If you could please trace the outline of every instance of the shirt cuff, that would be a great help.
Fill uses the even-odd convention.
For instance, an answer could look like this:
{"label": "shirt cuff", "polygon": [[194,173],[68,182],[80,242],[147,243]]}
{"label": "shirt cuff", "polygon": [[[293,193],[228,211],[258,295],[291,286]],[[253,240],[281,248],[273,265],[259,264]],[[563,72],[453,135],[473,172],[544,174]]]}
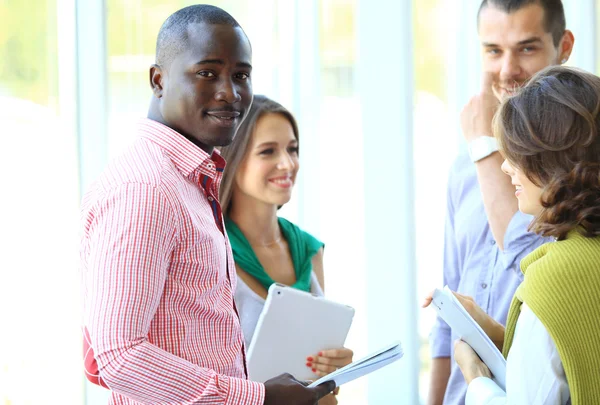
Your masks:
{"label": "shirt cuff", "polygon": [[[434,326],[430,335],[429,339],[431,354],[431,358],[436,358],[451,357],[451,332],[449,328],[444,323],[444,326],[440,325]],[[443,321],[438,320],[437,323],[441,322]]]}
{"label": "shirt cuff", "polygon": [[227,391],[227,395],[225,405],[263,405],[265,398],[265,388],[264,384],[243,379],[230,377],[225,378],[221,376],[220,381],[220,385]]}
{"label": "shirt cuff", "polygon": [[492,379],[485,377],[477,377],[471,381],[468,387],[465,400],[465,405],[497,405],[506,403],[506,394]]}

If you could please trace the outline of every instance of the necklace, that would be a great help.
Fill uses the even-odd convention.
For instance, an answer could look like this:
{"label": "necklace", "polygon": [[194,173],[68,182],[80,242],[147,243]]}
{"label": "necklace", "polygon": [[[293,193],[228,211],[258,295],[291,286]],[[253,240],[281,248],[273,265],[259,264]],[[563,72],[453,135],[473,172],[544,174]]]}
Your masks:
{"label": "necklace", "polygon": [[282,240],[282,235],[280,234],[278,238],[270,242],[265,243],[261,243],[251,242],[249,240],[250,245],[256,248],[256,247],[263,248],[267,248],[280,243]]}

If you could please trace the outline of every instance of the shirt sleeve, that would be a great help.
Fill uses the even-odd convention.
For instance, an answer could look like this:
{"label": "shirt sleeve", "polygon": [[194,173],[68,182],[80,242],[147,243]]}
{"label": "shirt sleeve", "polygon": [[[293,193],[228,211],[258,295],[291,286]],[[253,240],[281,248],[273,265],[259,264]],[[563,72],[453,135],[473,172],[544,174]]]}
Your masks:
{"label": "shirt sleeve", "polygon": [[[452,197],[452,190],[457,185],[453,184],[451,175],[448,182],[447,193],[444,239],[443,264],[443,284],[449,286],[451,290],[457,291],[460,280],[460,263],[458,257],[458,248],[456,242],[454,223],[454,209]],[[450,357],[452,348],[451,335],[451,329],[443,319],[438,316],[432,329],[430,336],[430,345],[432,358]]]}
{"label": "shirt sleeve", "polygon": [[113,391],[138,402],[157,404],[187,404],[262,405],[264,401],[264,385],[238,378],[221,375],[212,370],[198,366],[149,342],[148,335],[150,325],[160,303],[170,263],[171,254],[177,241],[178,221],[165,196],[152,186],[137,184],[127,184],[107,193],[84,215],[87,263],[83,270],[84,294],[84,322],[88,330],[101,378]]}
{"label": "shirt sleeve", "polygon": [[507,392],[503,391],[493,380],[483,377],[476,378],[469,385],[465,401],[466,405],[532,404],[561,405],[567,404],[570,396],[565,373],[556,347],[549,334],[541,322],[527,306],[523,304],[515,332],[515,337],[507,361]]}
{"label": "shirt sleeve", "polygon": [[465,405],[503,405],[507,404],[506,399],[506,393],[492,380],[486,377],[478,377],[471,381],[468,388],[465,400]]}
{"label": "shirt sleeve", "polygon": [[543,244],[552,240],[551,238],[545,238],[532,232],[527,231],[529,225],[533,219],[533,217],[518,211],[514,215],[509,223],[504,239],[504,250],[502,256],[505,268],[513,266],[519,266],[521,260],[528,254]]}

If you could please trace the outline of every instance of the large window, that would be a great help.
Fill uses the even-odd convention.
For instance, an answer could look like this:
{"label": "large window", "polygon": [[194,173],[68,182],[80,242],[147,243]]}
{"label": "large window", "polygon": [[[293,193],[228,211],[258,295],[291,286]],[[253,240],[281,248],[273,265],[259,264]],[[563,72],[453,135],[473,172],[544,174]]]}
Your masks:
{"label": "large window", "polygon": [[[317,198],[319,222],[317,231],[326,244],[324,257],[326,294],[329,298],[355,307],[355,316],[346,345],[355,351],[355,358],[360,358],[367,353],[366,296],[363,282],[365,278],[364,217],[363,183],[364,173],[362,162],[363,158],[359,100],[355,83],[356,69],[356,20],[357,0],[321,0],[319,7],[319,75],[318,122],[313,130],[314,134],[304,134],[315,138],[317,160],[317,168],[307,167],[311,163],[311,157],[306,157],[306,166],[312,181],[318,180],[318,187],[310,192]],[[339,404],[358,405],[368,403],[366,379],[360,379],[340,389]]]}
{"label": "large window", "polygon": [[73,85],[63,81],[62,70],[73,72],[67,53],[74,54],[69,42],[60,42],[68,34],[69,24],[59,25],[59,12],[57,0],[37,1],[39,2],[0,1],[0,120],[2,124],[0,175],[2,194],[0,205],[0,256],[2,260],[0,278],[0,404],[76,404],[82,401],[80,331],[77,256],[78,182],[73,109]]}
{"label": "large window", "polygon": [[[415,78],[414,144],[415,180],[415,200],[418,290],[419,297],[424,297],[431,289],[441,285],[442,280],[443,228],[445,214],[446,186],[449,168],[458,151],[459,134],[450,116],[452,112],[449,103],[450,58],[452,35],[450,35],[454,22],[448,17],[452,15],[452,4],[443,0],[414,0],[414,56]],[[420,371],[420,395],[423,402],[426,397],[429,384],[430,356],[428,336],[435,320],[435,312],[429,309],[419,311]]]}
{"label": "large window", "polygon": [[[238,20],[252,41],[254,93],[270,96],[289,108],[298,118],[302,140],[301,169],[293,199],[279,212],[325,242],[326,296],[357,309],[347,344],[360,358],[373,348],[374,328],[384,341],[395,339],[400,325],[417,325],[418,341],[404,342],[407,354],[402,361],[402,377],[419,375],[419,397],[423,402],[428,390],[430,357],[427,337],[435,318],[432,310],[405,311],[406,300],[374,296],[378,285],[391,277],[396,283],[385,288],[398,296],[419,298],[442,281],[443,229],[448,168],[463,145],[458,123],[460,109],[479,85],[479,59],[474,16],[480,1],[456,0],[217,0],[210,2],[227,10]],[[2,123],[0,182],[2,189],[0,212],[0,404],[106,404],[107,390],[84,384],[82,373],[78,260],[78,219],[80,187],[131,141],[135,133],[127,129],[136,118],[145,116],[151,96],[147,72],[154,59],[156,34],[166,17],[181,7],[198,3],[191,0],[38,0],[34,1],[0,0],[0,119]],[[566,0],[568,26],[574,28],[577,49],[568,63],[592,70],[598,65],[596,7],[600,0]],[[382,372],[344,386],[338,399],[341,405],[380,405],[388,394],[396,404],[398,375]],[[380,230],[397,243],[384,220],[374,228],[369,214],[375,209],[394,216],[395,232],[412,236],[412,225],[397,220],[414,214],[416,264],[401,259],[393,249],[385,250],[380,261],[372,261],[374,245],[390,246],[389,241],[376,239]],[[396,133],[383,138],[405,158],[412,152],[413,162],[380,162],[374,145],[385,153],[387,147],[370,128],[383,132],[390,126]],[[377,20],[391,21],[385,10],[404,11],[410,2],[413,12],[393,16],[413,27],[376,26]],[[97,134],[77,130],[89,115],[102,117]],[[99,78],[82,68],[92,55],[105,62]],[[383,381],[390,391],[373,403],[372,388]],[[360,56],[366,46],[377,50],[369,61]],[[402,190],[386,200],[376,195],[389,189]],[[79,20],[83,15],[98,23],[92,30]],[[372,78],[381,88],[364,91]],[[397,85],[412,74],[411,86]],[[413,124],[397,125],[399,116]],[[85,93],[97,84],[93,98]],[[85,43],[90,37],[98,41],[91,46]],[[84,105],[96,96],[99,103]],[[397,35],[385,36],[385,30],[391,30]],[[369,188],[374,180],[383,186]],[[374,105],[382,109],[364,111]]]}

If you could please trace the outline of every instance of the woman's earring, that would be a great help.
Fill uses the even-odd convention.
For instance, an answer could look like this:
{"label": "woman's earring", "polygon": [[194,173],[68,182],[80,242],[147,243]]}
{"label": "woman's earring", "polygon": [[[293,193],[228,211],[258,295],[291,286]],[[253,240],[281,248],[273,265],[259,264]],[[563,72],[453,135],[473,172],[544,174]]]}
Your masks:
{"label": "woman's earring", "polygon": [[561,64],[563,64],[567,62],[567,58],[563,58],[561,61]]}

